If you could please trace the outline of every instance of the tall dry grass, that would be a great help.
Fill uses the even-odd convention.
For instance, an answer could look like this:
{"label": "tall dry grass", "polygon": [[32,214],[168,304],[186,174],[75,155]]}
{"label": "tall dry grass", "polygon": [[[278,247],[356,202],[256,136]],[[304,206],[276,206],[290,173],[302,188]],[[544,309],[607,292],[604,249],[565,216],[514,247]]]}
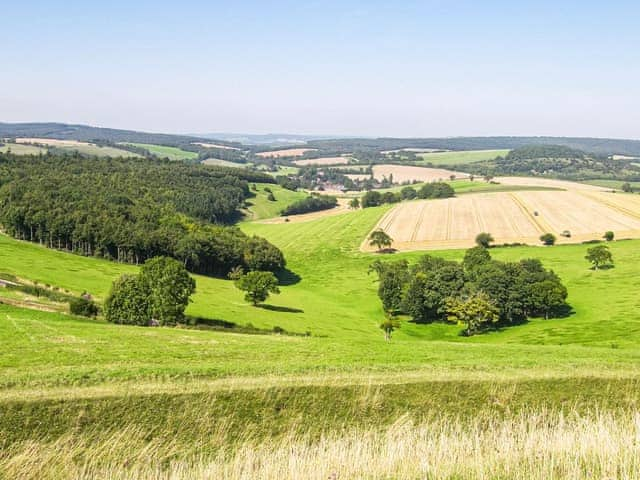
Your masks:
{"label": "tall dry grass", "polygon": [[50,443],[32,441],[14,445],[0,454],[0,473],[3,478],[144,479],[310,479],[527,479],[640,479],[640,413],[633,411],[615,414],[604,412],[586,414],[539,411],[519,414],[511,418],[466,420],[446,419],[417,424],[405,417],[383,430],[352,430],[330,434],[314,440],[293,433],[274,442],[248,438],[240,439],[233,449],[203,455],[206,445],[179,445],[168,434],[164,439],[145,442],[145,432],[131,428],[98,438],[78,438],[70,435]]}

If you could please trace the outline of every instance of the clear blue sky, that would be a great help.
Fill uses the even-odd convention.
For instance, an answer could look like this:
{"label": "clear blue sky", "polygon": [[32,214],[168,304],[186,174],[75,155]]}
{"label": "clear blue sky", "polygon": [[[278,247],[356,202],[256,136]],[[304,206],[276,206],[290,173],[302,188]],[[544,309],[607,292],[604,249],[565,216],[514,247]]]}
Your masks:
{"label": "clear blue sky", "polygon": [[231,131],[257,133],[276,132],[357,135],[406,136],[473,135],[567,135],[640,138],[640,4],[636,1],[378,1],[374,0],[308,1],[33,1],[3,3],[0,28],[0,121],[59,121],[155,131],[180,132]]}

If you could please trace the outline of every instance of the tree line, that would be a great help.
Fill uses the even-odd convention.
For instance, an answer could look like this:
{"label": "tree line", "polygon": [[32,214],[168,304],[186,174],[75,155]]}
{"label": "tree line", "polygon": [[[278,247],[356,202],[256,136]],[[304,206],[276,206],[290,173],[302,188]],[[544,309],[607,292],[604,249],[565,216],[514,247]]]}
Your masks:
{"label": "tree line", "polygon": [[434,182],[425,184],[418,190],[410,186],[406,186],[398,192],[388,191],[383,193],[373,190],[364,194],[360,202],[363,208],[378,206],[387,203],[396,203],[405,200],[417,199],[425,199],[448,198],[455,196],[455,191],[449,184],[442,182]]}
{"label": "tree line", "polygon": [[19,239],[37,242],[49,247],[131,263],[140,263],[155,256],[170,256],[179,260],[193,272],[225,276],[233,267],[240,266],[248,270],[276,270],[285,266],[283,254],[265,239],[247,236],[238,229],[227,225],[239,218],[239,210],[250,195],[248,182],[275,182],[269,175],[234,168],[197,166],[158,160],[89,159],[67,156],[58,157],[49,155],[21,157],[0,153],[0,223],[7,233]]}
{"label": "tree line", "polygon": [[281,211],[281,215],[285,216],[292,215],[301,214],[330,209],[336,207],[338,204],[336,197],[324,195],[313,195],[297,201],[287,206]]}
{"label": "tree line", "polygon": [[382,302],[384,310],[390,315],[403,314],[410,316],[413,322],[419,323],[452,322],[465,324],[464,335],[473,335],[498,327],[507,327],[525,322],[529,317],[541,316],[547,318],[565,315],[568,310],[566,302],[567,290],[559,278],[553,271],[545,269],[539,259],[524,259],[518,262],[503,262],[492,259],[488,250],[482,247],[475,247],[467,251],[462,262],[451,261],[425,254],[416,264],[411,265],[405,260],[390,262],[375,261],[371,266],[371,270],[377,273],[379,282],[378,295]]}

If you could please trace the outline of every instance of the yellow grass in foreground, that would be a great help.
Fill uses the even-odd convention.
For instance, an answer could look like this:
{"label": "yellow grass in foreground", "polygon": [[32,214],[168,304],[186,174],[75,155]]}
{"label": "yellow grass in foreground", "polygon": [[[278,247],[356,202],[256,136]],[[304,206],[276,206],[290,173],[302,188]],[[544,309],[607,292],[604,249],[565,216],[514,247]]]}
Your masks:
{"label": "yellow grass in foreground", "polygon": [[294,435],[273,442],[244,439],[233,453],[221,452],[208,456],[202,455],[204,445],[177,445],[169,434],[163,441],[144,442],[145,432],[134,429],[112,433],[99,439],[75,439],[70,436],[51,443],[30,441],[4,450],[0,455],[0,471],[8,478],[44,478],[181,479],[397,479],[552,479],[579,479],[586,478],[631,479],[640,478],[640,415],[637,411],[617,414],[597,413],[586,415],[542,412],[527,412],[507,419],[479,419],[474,421],[444,420],[416,425],[404,417],[385,430],[355,430],[327,435],[315,441]]}

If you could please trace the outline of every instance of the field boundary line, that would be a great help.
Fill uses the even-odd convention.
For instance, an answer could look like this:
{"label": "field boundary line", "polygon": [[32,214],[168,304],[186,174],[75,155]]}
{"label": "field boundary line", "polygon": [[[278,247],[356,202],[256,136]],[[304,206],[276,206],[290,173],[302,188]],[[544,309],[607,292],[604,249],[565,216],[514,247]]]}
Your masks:
{"label": "field boundary line", "polygon": [[605,198],[601,198],[597,195],[593,194],[590,192],[578,192],[579,194],[597,202],[610,208],[618,212],[636,219],[640,219],[640,213],[621,206],[616,204]]}
{"label": "field boundary line", "polygon": [[410,239],[411,242],[415,241],[418,232],[422,224],[423,220],[424,210],[426,209],[427,203],[428,200],[424,200],[419,211],[418,217],[418,221],[415,224]]}
{"label": "field boundary line", "polygon": [[548,223],[540,218],[535,216],[529,209],[525,202],[514,193],[509,193],[510,196],[516,204],[541,234],[545,233],[549,233],[554,230]]}

